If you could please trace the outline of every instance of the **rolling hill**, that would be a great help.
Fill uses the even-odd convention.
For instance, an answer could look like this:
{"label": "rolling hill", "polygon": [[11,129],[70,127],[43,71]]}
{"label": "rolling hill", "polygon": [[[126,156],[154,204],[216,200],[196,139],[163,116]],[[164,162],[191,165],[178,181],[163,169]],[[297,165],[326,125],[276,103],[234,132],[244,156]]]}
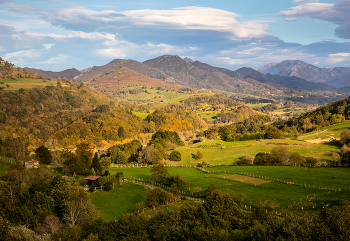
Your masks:
{"label": "rolling hill", "polygon": [[114,71],[99,78],[88,83],[90,87],[99,91],[103,93],[115,96],[119,92],[127,88],[131,90],[135,88],[131,87],[145,87],[160,88],[175,91],[179,90],[179,86],[156,79],[147,77],[125,67],[121,67]]}

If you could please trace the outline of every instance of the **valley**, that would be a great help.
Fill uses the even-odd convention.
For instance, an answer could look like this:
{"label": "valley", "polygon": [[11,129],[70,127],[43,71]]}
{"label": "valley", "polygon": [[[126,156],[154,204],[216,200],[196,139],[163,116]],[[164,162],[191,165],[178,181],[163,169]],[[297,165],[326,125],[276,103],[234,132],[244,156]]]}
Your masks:
{"label": "valley", "polygon": [[[104,240],[121,235],[129,236],[124,229],[135,228],[135,222],[144,223],[138,228],[146,235],[154,235],[149,228],[159,220],[177,217],[177,227],[191,219],[185,215],[204,215],[206,221],[196,221],[198,225],[210,224],[212,233],[217,228],[231,232],[233,227],[247,237],[257,221],[262,225],[276,223],[285,228],[319,215],[325,209],[335,217],[339,211],[347,217],[346,203],[350,196],[350,184],[348,180],[350,161],[350,104],[349,93],[322,83],[308,82],[303,76],[277,75],[266,73],[268,66],[260,73],[250,68],[242,68],[236,71],[214,67],[200,62],[176,56],[166,55],[140,63],[136,61],[116,59],[101,67],[92,67],[83,71],[71,70],[57,73],[44,71],[29,74],[36,69],[20,69],[6,62],[1,70],[0,89],[0,205],[0,224],[17,227],[43,235],[39,230],[46,227],[47,216],[59,223],[58,231],[50,236],[54,241],[63,238],[74,229],[98,227],[98,237]],[[86,237],[97,231],[88,231],[78,237]],[[238,233],[229,233],[227,237],[237,237]],[[89,177],[96,178],[96,182],[91,185]],[[82,214],[74,216],[73,208]],[[223,214],[218,222],[216,212]],[[75,80],[66,79],[67,72]],[[311,225],[318,225],[319,218]],[[286,233],[278,232],[280,238]],[[288,217],[299,217],[295,221]]]}

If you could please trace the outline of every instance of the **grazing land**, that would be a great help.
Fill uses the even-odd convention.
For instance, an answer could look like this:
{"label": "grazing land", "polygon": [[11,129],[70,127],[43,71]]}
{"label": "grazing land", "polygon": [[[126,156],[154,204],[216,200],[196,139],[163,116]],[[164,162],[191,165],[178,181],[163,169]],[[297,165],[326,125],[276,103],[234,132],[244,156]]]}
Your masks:
{"label": "grazing land", "polygon": [[[212,165],[217,165],[221,164],[226,165],[231,165],[235,159],[247,155],[254,156],[259,152],[270,152],[273,147],[282,145],[288,147],[289,151],[294,152],[298,152],[305,156],[319,158],[321,161],[330,162],[332,157],[332,152],[336,152],[339,151],[339,146],[332,144],[316,144],[299,140],[293,140],[289,139],[267,139],[256,141],[229,142],[219,141],[220,140],[197,143],[194,145],[175,149],[181,153],[182,159],[181,163],[200,163],[204,161]],[[192,155],[198,151],[202,152],[203,156],[202,160],[193,160]]]}
{"label": "grazing land", "polygon": [[350,121],[346,121],[346,122],[341,123],[325,127],[319,130],[311,132],[304,134],[298,138],[299,140],[316,139],[328,139],[332,138],[339,139],[342,132],[349,130],[350,130]]}
{"label": "grazing land", "polygon": [[[208,167],[204,168],[208,173],[204,172],[192,167],[166,167],[171,175],[180,175],[191,183],[190,190],[202,190],[198,193],[193,193],[195,197],[201,198],[195,194],[203,195],[203,191],[212,183],[220,187],[221,190],[229,193],[238,195],[242,193],[246,195],[247,199],[241,202],[242,208],[249,207],[261,201],[273,202],[277,211],[290,212],[304,205],[306,210],[308,206],[304,203],[315,202],[319,204],[317,208],[309,205],[310,211],[315,211],[322,207],[321,204],[333,203],[350,198],[350,181],[348,178],[350,170],[342,168],[314,168],[281,166],[220,166],[216,167]],[[123,172],[125,177],[129,178],[133,177],[145,180],[150,180],[150,168],[110,168],[111,173]],[[136,204],[141,199],[133,201],[128,201]],[[95,202],[100,209],[102,204]],[[129,188],[126,184],[123,188]],[[119,192],[117,189],[113,192]]]}
{"label": "grazing land", "polygon": [[124,183],[118,188],[113,189],[109,192],[97,190],[91,195],[92,202],[97,206],[100,212],[101,218],[104,220],[112,220],[117,219],[122,216],[126,213],[137,211],[136,204],[140,202],[146,202],[145,191],[145,187],[135,184],[127,182],[128,183]]}
{"label": "grazing land", "polygon": [[[22,88],[25,89],[29,89],[35,87],[42,87],[47,86],[52,84],[55,85],[58,83],[56,81],[52,81],[40,79],[19,79],[15,80],[11,79],[0,79],[0,83],[3,82],[4,82],[5,89],[3,90],[7,91],[11,91],[18,90]],[[6,85],[7,84],[11,87],[7,87]],[[0,86],[2,86],[1,83]]]}

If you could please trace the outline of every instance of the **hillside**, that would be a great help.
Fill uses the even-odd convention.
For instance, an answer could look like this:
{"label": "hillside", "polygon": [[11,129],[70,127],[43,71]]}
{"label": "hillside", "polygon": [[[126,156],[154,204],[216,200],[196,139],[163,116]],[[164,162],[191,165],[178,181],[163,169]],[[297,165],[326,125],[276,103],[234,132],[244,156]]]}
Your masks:
{"label": "hillside", "polygon": [[59,78],[65,78],[70,80],[82,73],[81,72],[74,68],[69,69],[62,71],[59,72],[47,71],[42,70],[33,68],[22,68],[30,72],[35,74],[39,74],[41,75],[45,78],[50,78],[55,80]]}
{"label": "hillside", "polygon": [[346,99],[341,99],[320,107],[314,110],[300,115],[300,116],[293,118],[287,120],[274,122],[273,124],[280,129],[291,127],[295,127],[299,132],[304,133],[320,129],[321,128],[343,122],[350,119],[350,98]]}
{"label": "hillside", "polygon": [[[269,73],[275,75],[279,75],[289,77],[295,76],[306,80],[312,82],[328,82],[327,84],[332,85],[332,82],[337,80],[337,79],[346,77],[348,80],[350,75],[350,67],[344,67],[330,68],[332,67],[319,68],[313,65],[304,62],[299,60],[287,60],[277,64],[275,63],[271,63],[259,68],[259,72],[265,74]],[[335,84],[334,87],[340,87],[339,84]],[[349,81],[346,85],[350,85]]]}
{"label": "hillside", "polygon": [[127,88],[131,91],[133,87],[149,87],[156,88],[165,89],[176,92],[179,88],[178,86],[170,83],[167,83],[157,79],[147,77],[125,67],[120,67],[120,68],[110,73],[92,81],[88,85],[88,86],[101,92],[107,94],[114,96],[119,92]]}
{"label": "hillside", "polygon": [[158,69],[154,69],[142,63],[132,60],[116,59],[103,66],[95,68],[90,71],[86,71],[86,73],[84,73],[75,78],[78,81],[92,81],[117,70],[121,67],[125,67],[136,72],[151,78],[155,78],[163,80],[169,79],[170,77],[166,74]]}

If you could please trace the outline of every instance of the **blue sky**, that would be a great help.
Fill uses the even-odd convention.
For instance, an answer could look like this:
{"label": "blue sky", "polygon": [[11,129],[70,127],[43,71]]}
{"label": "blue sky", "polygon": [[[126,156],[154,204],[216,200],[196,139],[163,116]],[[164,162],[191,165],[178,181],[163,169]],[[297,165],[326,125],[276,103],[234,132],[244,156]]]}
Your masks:
{"label": "blue sky", "polygon": [[208,1],[182,0],[170,2],[162,0],[94,1],[84,0],[0,0],[0,57],[22,67],[29,67],[55,71],[59,71],[69,68],[83,69],[88,67],[103,65],[116,58],[133,59],[140,62],[166,54],[176,55],[234,70],[244,66],[257,69],[267,63],[298,59],[320,67],[330,66],[335,67],[350,67],[350,0],[247,0],[243,1],[231,0]]}

